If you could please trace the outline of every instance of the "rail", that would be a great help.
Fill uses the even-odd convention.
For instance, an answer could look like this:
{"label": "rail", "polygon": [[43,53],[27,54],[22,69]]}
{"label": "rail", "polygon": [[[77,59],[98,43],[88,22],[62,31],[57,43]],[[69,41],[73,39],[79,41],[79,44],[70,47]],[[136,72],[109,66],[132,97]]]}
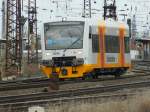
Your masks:
{"label": "rail", "polygon": [[0,106],[11,105],[30,103],[35,102],[35,101],[38,102],[42,100],[42,101],[47,100],[50,102],[52,102],[50,101],[57,98],[60,101],[59,97],[60,98],[69,98],[85,95],[97,94],[106,92],[110,92],[126,89],[134,88],[149,87],[150,85],[150,81],[143,81],[141,82],[128,83],[117,85],[113,85],[98,87],[89,88],[81,89],[69,90],[65,91],[49,92],[45,92],[33,94],[29,94],[25,95],[14,96],[0,97]]}

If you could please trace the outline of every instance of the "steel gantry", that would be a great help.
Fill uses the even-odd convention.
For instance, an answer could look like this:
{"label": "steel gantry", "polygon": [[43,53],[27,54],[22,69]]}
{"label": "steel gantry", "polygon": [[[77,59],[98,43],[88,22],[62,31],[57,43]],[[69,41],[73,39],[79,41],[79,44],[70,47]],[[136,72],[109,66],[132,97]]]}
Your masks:
{"label": "steel gantry", "polygon": [[12,71],[14,71],[14,73],[20,74],[21,72],[21,68],[22,52],[22,45],[21,28],[21,1],[19,0],[7,0],[6,13],[7,11],[6,16],[6,46],[6,73],[8,73],[12,75]]}
{"label": "steel gantry", "polygon": [[103,6],[104,10],[104,16],[103,14],[104,20],[108,18],[113,18],[111,19],[117,20],[116,7],[117,9],[116,4],[116,0],[112,0],[111,2],[113,3],[109,4],[108,3],[109,0],[104,0],[104,8]]}
{"label": "steel gantry", "polygon": [[37,13],[36,0],[28,0],[28,63],[38,63],[38,44],[37,29]]}
{"label": "steel gantry", "polygon": [[83,17],[86,18],[91,18],[91,0],[84,0],[84,4]]}

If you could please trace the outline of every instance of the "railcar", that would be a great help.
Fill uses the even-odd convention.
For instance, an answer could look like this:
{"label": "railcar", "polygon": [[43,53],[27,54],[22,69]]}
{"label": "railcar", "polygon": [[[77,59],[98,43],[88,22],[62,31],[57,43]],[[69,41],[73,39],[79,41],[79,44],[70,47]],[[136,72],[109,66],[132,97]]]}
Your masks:
{"label": "railcar", "polygon": [[129,37],[129,29],[127,24],[121,22],[110,20],[102,21],[104,20],[85,20],[81,21],[79,20],[71,21],[67,21],[48,22],[43,24],[43,32],[41,40],[42,50],[42,56],[41,69],[45,75],[46,75],[50,78],[68,79],[69,78],[96,78],[100,75],[110,75],[119,76],[131,68],[130,50],[129,43],[130,38]]}

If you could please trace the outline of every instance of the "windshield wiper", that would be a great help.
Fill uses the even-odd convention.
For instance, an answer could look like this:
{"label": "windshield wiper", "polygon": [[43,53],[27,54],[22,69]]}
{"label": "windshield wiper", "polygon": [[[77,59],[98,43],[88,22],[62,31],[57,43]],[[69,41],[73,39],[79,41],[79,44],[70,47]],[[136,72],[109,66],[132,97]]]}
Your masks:
{"label": "windshield wiper", "polygon": [[65,54],[65,53],[67,50],[68,49],[78,42],[78,41],[82,39],[81,37],[79,38],[71,44],[71,45],[64,49],[63,54],[64,52],[63,57]]}

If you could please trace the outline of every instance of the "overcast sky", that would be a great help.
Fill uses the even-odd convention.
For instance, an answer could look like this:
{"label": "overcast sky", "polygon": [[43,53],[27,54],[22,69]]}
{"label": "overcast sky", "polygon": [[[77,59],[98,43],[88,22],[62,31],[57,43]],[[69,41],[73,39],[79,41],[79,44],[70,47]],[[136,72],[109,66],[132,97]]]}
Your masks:
{"label": "overcast sky", "polygon": [[[40,24],[44,21],[49,21],[53,19],[55,19],[55,20],[60,18],[60,16],[63,17],[79,17],[82,15],[83,9],[83,0],[37,0],[38,14],[38,23],[40,28]],[[123,10],[130,9],[127,11],[122,12],[118,11],[118,14],[127,14],[128,16],[129,17],[136,12],[138,25],[141,26],[141,24],[144,25],[146,24],[146,21],[150,22],[149,20],[150,20],[147,16],[150,11],[150,0],[116,0],[116,2],[118,10],[125,9]],[[102,18],[103,2],[103,0],[91,0],[92,9],[97,9],[101,11],[98,11],[92,10],[92,17],[97,17]],[[26,4],[27,4],[27,0],[24,0],[24,13],[28,12],[27,11]],[[0,20],[0,36],[1,34],[1,18]],[[120,16],[119,15],[119,19],[121,20],[124,18]],[[1,4],[2,0],[0,0],[0,10],[1,8]],[[0,12],[0,19],[2,14]],[[127,6],[124,6],[124,4],[127,4]],[[132,9],[132,13],[131,14],[131,9]],[[142,30],[141,27],[140,30]],[[131,7],[132,5],[132,8]]]}

